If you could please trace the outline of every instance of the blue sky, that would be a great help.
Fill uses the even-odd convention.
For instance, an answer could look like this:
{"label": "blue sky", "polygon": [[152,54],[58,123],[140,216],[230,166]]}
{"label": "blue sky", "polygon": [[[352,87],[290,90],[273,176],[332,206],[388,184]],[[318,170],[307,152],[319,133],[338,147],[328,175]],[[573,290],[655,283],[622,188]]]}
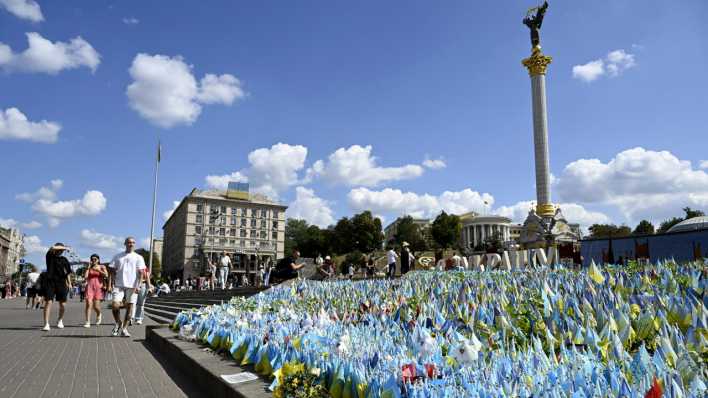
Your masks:
{"label": "blue sky", "polygon": [[[123,236],[148,237],[155,146],[158,135],[163,142],[158,219],[193,188],[219,187],[232,176],[249,180],[253,187],[291,206],[290,214],[320,224],[369,208],[388,223],[401,213],[430,216],[438,212],[476,210],[522,219],[535,198],[529,76],[519,62],[529,54],[528,29],[520,23],[532,1],[485,2],[453,1],[435,5],[426,1],[352,2],[313,1],[279,5],[229,1],[192,2],[136,1],[0,1],[0,158],[5,171],[0,196],[0,223],[19,226],[28,236],[29,258],[38,260],[45,246],[57,240],[73,245],[83,257],[94,251],[107,255],[118,249]],[[705,139],[708,129],[708,76],[708,3],[701,1],[605,1],[552,3],[541,31],[543,50],[554,58],[547,79],[553,199],[564,206],[567,219],[585,224],[609,221],[633,225],[644,217],[656,222],[680,213],[683,206],[708,209],[708,166]],[[28,32],[36,41],[28,45]]]}

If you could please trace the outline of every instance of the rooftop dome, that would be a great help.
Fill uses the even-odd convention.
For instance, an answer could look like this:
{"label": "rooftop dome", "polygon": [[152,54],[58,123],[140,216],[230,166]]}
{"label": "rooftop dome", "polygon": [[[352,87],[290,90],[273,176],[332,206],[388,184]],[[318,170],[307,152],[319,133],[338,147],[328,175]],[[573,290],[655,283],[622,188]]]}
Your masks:
{"label": "rooftop dome", "polygon": [[693,231],[695,230],[708,229],[708,216],[698,216],[683,221],[677,224],[670,228],[667,232],[671,233],[676,232]]}

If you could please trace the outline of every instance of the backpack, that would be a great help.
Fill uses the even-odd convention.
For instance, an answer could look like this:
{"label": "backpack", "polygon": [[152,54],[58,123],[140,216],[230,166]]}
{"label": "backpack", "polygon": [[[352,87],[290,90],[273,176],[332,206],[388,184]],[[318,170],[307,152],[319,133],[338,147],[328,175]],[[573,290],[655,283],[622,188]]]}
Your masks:
{"label": "backpack", "polygon": [[38,278],[36,284],[35,282],[34,287],[37,291],[38,290],[42,289],[43,284],[47,277],[47,273],[48,272],[44,271],[42,272],[41,272]]}

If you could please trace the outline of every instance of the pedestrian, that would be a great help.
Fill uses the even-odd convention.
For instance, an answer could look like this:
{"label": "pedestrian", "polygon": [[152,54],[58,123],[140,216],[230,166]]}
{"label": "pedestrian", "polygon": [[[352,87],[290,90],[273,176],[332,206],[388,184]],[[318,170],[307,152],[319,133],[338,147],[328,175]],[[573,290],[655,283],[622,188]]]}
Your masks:
{"label": "pedestrian", "polygon": [[324,259],[322,264],[317,268],[317,272],[313,278],[313,279],[318,280],[325,280],[333,278],[335,273],[334,265],[329,255],[324,258]]}
{"label": "pedestrian", "polygon": [[374,277],[375,275],[375,267],[373,255],[368,258],[366,265],[366,276],[369,277]]}
{"label": "pedestrian", "polygon": [[292,255],[279,260],[275,270],[271,276],[273,280],[279,283],[288,280],[293,279],[298,277],[298,271],[304,267],[304,263],[302,264],[297,264],[300,254],[298,250],[293,250]]}
{"label": "pedestrian", "polygon": [[96,320],[95,324],[98,326],[102,323],[101,302],[104,298],[103,285],[104,278],[108,276],[108,272],[104,266],[100,262],[100,258],[98,254],[92,254],[90,257],[90,263],[84,274],[84,287],[86,303],[85,306],[85,322],[84,327],[88,329],[91,325],[90,318],[91,309],[96,313]]}
{"label": "pedestrian", "polygon": [[355,272],[355,267],[353,263],[350,263],[348,269],[348,276],[350,280],[352,280],[354,276]]}
{"label": "pedestrian", "polygon": [[270,277],[273,270],[273,260],[271,259],[267,262],[265,273],[264,284],[267,288],[269,285],[270,281]]}
{"label": "pedestrian", "polygon": [[[127,327],[130,319],[131,307],[137,303],[137,296],[136,291],[140,284],[142,271],[146,268],[143,257],[134,251],[135,245],[135,238],[131,237],[127,237],[124,242],[125,246],[125,251],[116,255],[109,264],[113,300],[112,301],[112,311],[114,319],[116,323],[111,333],[114,336],[122,335],[124,337],[130,337]],[[120,313],[121,303],[125,298],[125,304],[126,312],[123,320],[121,320]]]}
{"label": "pedestrian", "polygon": [[229,274],[229,269],[231,265],[231,260],[229,256],[223,251],[219,260],[219,280],[222,290],[226,288],[227,279]]}
{"label": "pedestrian", "polygon": [[455,270],[461,270],[462,268],[462,259],[455,250],[453,253],[452,260],[452,265]]}
{"label": "pedestrian", "polygon": [[36,266],[32,265],[31,268],[31,272],[27,274],[26,290],[27,288],[26,310],[36,306],[37,300],[37,290],[36,286],[40,275],[37,271]]}
{"label": "pedestrian", "polygon": [[401,255],[400,254],[401,270],[401,275],[403,275],[407,273],[410,269],[411,257],[409,249],[409,243],[404,241],[402,244]]}
{"label": "pedestrian", "polygon": [[387,256],[388,270],[387,275],[390,279],[391,278],[395,275],[396,265],[396,261],[398,257],[397,253],[394,251],[392,247],[387,251]]}
{"label": "pedestrian", "polygon": [[137,303],[133,306],[131,314],[131,325],[133,321],[138,325],[142,325],[144,317],[144,308],[146,299],[148,295],[154,291],[154,288],[151,282],[150,278],[150,274],[148,269],[144,269],[141,273],[141,281],[137,293]]}
{"label": "pedestrian", "polygon": [[217,268],[215,263],[210,259],[208,260],[210,279],[209,277],[211,291],[212,290],[214,290],[216,285],[217,277]]}
{"label": "pedestrian", "polygon": [[56,300],[59,304],[59,311],[57,323],[57,328],[61,329],[64,328],[63,319],[69,289],[71,286],[70,276],[72,271],[68,260],[62,254],[68,248],[61,243],[55,243],[48,251],[45,258],[46,260],[47,273],[45,278],[41,281],[45,301],[43,313],[44,326],[41,330],[46,331],[50,330],[49,320],[52,304]]}

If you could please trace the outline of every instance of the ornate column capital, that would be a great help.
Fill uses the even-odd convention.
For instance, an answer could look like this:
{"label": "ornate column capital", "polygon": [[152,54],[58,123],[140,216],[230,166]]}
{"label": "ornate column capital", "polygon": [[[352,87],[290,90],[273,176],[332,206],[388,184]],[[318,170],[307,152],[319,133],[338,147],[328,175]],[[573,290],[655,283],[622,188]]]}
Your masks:
{"label": "ornate column capital", "polygon": [[532,49],[532,53],[530,57],[522,60],[522,64],[528,69],[530,76],[541,75],[545,75],[547,67],[552,61],[552,57],[544,55],[541,51],[540,46],[537,46]]}

